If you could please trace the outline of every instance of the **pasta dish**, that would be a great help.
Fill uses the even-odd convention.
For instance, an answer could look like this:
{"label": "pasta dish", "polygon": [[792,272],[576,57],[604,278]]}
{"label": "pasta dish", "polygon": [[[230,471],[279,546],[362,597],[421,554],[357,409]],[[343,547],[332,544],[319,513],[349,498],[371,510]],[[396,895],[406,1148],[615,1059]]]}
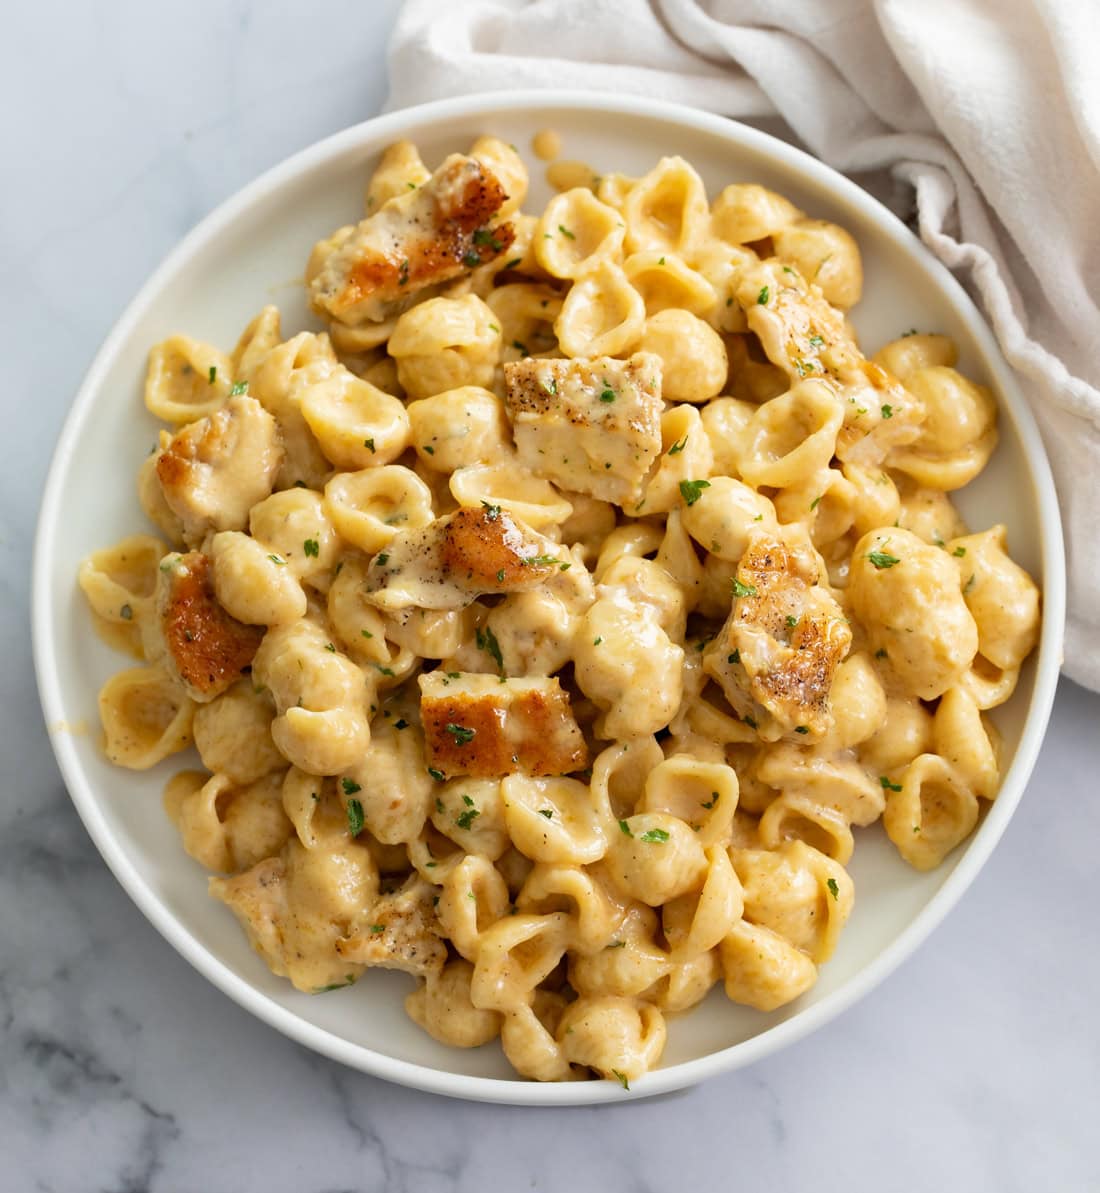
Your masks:
{"label": "pasta dish", "polygon": [[135,535],[87,557],[78,576],[100,633],[136,658],[99,692],[106,755],[119,766],[144,770],[193,745],[202,764],[168,780],[163,803],[184,844],[270,969],[313,994],[354,985],[374,966],[410,974],[407,1014],[441,1043],[472,1048],[497,1039],[518,1074],[545,1082],[598,1076],[628,1085],[660,1061],[669,1017],[692,1007],[719,983],[731,1001],[770,1012],[806,993],[837,944],[856,894],[847,869],[859,829],[885,833],[907,864],[930,870],[966,839],[999,786],[999,739],[986,713],[1009,698],[1038,635],[1039,590],[1007,553],[1005,527],[967,528],[950,497],[984,468],[998,442],[993,395],[957,370],[957,348],[946,336],[908,331],[866,356],[846,315],[862,294],[861,256],[852,235],[755,183],[733,182],[711,200],[688,161],[664,157],[642,178],[559,168],[559,190],[539,214],[524,212],[529,173],[514,147],[486,135],[429,171],[410,142],[390,146],[367,181],[364,214],[312,248],[304,280],[318,329],[286,334],[272,305],[252,318],[232,352],[177,334],[152,348],[143,396],[165,427],[137,477],[140,505],[158,533]]}

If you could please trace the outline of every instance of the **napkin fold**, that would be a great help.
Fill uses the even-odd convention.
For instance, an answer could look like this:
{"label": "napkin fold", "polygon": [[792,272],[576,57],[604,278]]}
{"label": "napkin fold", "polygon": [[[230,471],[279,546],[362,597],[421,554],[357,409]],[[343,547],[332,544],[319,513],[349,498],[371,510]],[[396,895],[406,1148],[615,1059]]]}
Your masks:
{"label": "napkin fold", "polygon": [[815,155],[882,196],[890,179],[905,192],[924,243],[967,285],[982,307],[1035,412],[1055,475],[1066,533],[1068,572],[1066,675],[1100,691],[1100,325],[1100,69],[1100,5],[1090,0],[451,0],[405,0],[390,47],[390,109],[459,93],[537,87],[633,92],[757,121],[775,116]]}

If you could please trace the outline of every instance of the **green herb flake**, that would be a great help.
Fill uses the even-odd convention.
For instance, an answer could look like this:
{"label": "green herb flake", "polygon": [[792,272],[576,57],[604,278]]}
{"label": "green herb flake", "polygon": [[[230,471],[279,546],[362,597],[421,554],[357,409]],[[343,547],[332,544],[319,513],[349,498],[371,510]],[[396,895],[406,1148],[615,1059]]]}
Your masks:
{"label": "green herb flake", "polygon": [[497,521],[500,517],[501,513],[501,507],[483,500],[481,504],[485,511],[485,516],[488,521],[493,522]]}
{"label": "green herb flake", "polygon": [[365,629],[361,630],[361,634],[363,638],[368,640],[373,638],[373,633]]}
{"label": "green herb flake", "polygon": [[344,981],[330,984],[313,989],[313,993],[317,994],[345,988],[354,984],[356,975],[348,974]]}
{"label": "green herb flake", "polygon": [[435,451],[434,447],[430,445],[422,445],[422,451],[429,455],[434,455]]}
{"label": "green herb flake", "polygon": [[229,396],[237,396],[247,394],[249,386],[247,381],[237,382],[232,385],[229,392]]}
{"label": "green herb flake", "polygon": [[381,567],[388,563],[389,557],[388,553],[378,553],[376,557],[376,561]]}
{"label": "green herb flake", "polygon": [[409,277],[409,263],[408,259],[403,259],[400,265],[398,279],[399,286],[404,286],[408,283]]}
{"label": "green herb flake", "polygon": [[795,732],[804,735],[808,734],[809,730],[807,726],[803,725],[795,726]]}
{"label": "green herb flake", "polygon": [[[438,769],[433,767],[428,767],[427,772],[432,779],[438,782],[442,782],[445,781],[444,773]],[[439,810],[442,810],[441,801],[437,800],[436,802]]]}
{"label": "green herb flake", "polygon": [[455,818],[455,822],[456,826],[463,830],[468,831],[470,830],[474,822],[481,814],[479,810],[475,808],[468,808]]}
{"label": "green herb flake", "polygon": [[363,444],[371,453],[375,453],[376,449],[373,437],[364,439]]}
{"label": "green herb flake", "polygon": [[630,1089],[629,1081],[625,1073],[616,1069],[611,1069],[612,1073],[626,1091]]}
{"label": "green herb flake", "polygon": [[720,797],[719,792],[715,791],[711,791],[711,799],[708,801],[700,801],[702,807],[709,810],[715,807]]}
{"label": "green herb flake", "polygon": [[837,900],[839,895],[839,887],[834,877],[829,877],[826,884],[828,889],[834,900]]}
{"label": "green herb flake", "polygon": [[735,649],[731,654],[727,656],[727,663],[733,665],[739,665],[741,661],[739,650]]}
{"label": "green herb flake", "polygon": [[670,838],[669,833],[665,830],[658,828],[652,828],[643,833],[638,840],[647,843],[666,843]]}
{"label": "green herb flake", "polygon": [[633,836],[630,826],[627,820],[623,819],[619,819],[618,824],[621,832],[626,836],[632,838]]}
{"label": "green herb flake", "polygon": [[276,565],[286,565],[286,560],[279,555],[274,553],[271,553],[266,557]]}
{"label": "green herb flake", "polygon": [[965,557],[967,552],[965,547],[959,546],[954,549],[952,553],[954,557],[961,558]]}
{"label": "green herb flake", "polygon": [[357,799],[350,799],[347,804],[346,811],[349,830],[352,836],[357,837],[364,829],[364,815],[362,803]]}
{"label": "green herb flake", "polygon": [[890,419],[893,415],[893,407],[889,404],[883,404],[881,407],[881,414],[884,419]]}
{"label": "green herb flake", "polygon": [[622,940],[615,940],[606,946],[607,949],[617,949],[626,947],[626,941]]}
{"label": "green herb flake", "polygon": [[503,583],[505,577],[505,573],[504,569],[500,569],[496,574],[496,578],[498,583]]}
{"label": "green herb flake", "polygon": [[520,257],[516,257],[506,262],[503,268],[506,269],[512,269],[521,264],[522,258]]}
{"label": "green herb flake", "polygon": [[215,383],[217,375],[217,370],[216,366],[210,366],[208,376],[208,383],[212,385]]}
{"label": "green herb flake", "polygon": [[602,636],[597,636],[593,641],[593,646],[597,646],[601,644],[603,640]]}
{"label": "green herb flake", "polygon": [[744,723],[754,730],[758,730],[758,723],[752,716],[745,716],[743,719]]}
{"label": "green herb flake", "polygon": [[688,437],[687,433],[685,433],[684,437],[669,448],[666,454],[670,456],[680,454],[685,448]]}
{"label": "green herb flake", "polygon": [[822,495],[818,495],[811,503],[809,507],[810,511],[812,511],[816,509],[822,499]]}
{"label": "green herb flake", "polygon": [[520,562],[521,566],[532,567],[543,567],[562,563],[556,556],[546,554],[521,558]]}
{"label": "green herb flake", "polygon": [[342,779],[342,787],[344,794],[349,796],[354,795],[361,791],[361,786],[352,779],[346,777]]}
{"label": "green herb flake", "polygon": [[395,674],[391,668],[374,662],[374,665],[381,674],[390,677],[394,677]]}
{"label": "green herb flake", "polygon": [[472,741],[476,735],[476,730],[451,722],[446,724],[445,731],[451,735],[456,745],[465,745]]}
{"label": "green herb flake", "polygon": [[319,544],[317,540],[313,539],[306,539],[303,544],[303,551],[306,556],[316,558],[319,556]]}
{"label": "green herb flake", "polygon": [[708,480],[680,480],[679,485],[679,490],[684,501],[689,507],[695,504],[700,498],[704,489],[711,487]]}
{"label": "green herb flake", "polygon": [[464,255],[462,259],[462,263],[469,268],[475,268],[481,265],[481,259],[478,253],[471,250]]}
{"label": "green herb flake", "polygon": [[539,809],[539,814],[549,820],[552,819],[554,814],[552,809]]}
{"label": "green herb flake", "polygon": [[883,789],[895,792],[899,792],[903,789],[901,785],[892,783],[887,776],[880,776],[879,781]]}
{"label": "green herb flake", "polygon": [[816,348],[820,348],[824,346],[824,339],[819,335],[816,334],[809,337],[809,346]]}
{"label": "green herb flake", "polygon": [[760,290],[757,297],[757,305],[765,305],[768,303],[770,294],[769,291],[769,287],[765,285]]}
{"label": "green herb flake", "polygon": [[495,252],[500,252],[504,245],[487,229],[479,229],[475,231],[473,238],[474,243],[478,245],[488,245]]}
{"label": "green herb flake", "polygon": [[965,595],[970,593],[974,586],[976,581],[976,575],[971,575],[963,589],[963,594]]}
{"label": "green herb flake", "polygon": [[745,598],[756,597],[758,593],[755,586],[745,584],[738,579],[734,579],[732,586],[733,595],[737,598]]}
{"label": "green herb flake", "polygon": [[332,653],[336,653],[336,646],[330,642],[325,644],[325,648],[328,652]]}
{"label": "green herb flake", "polygon": [[899,563],[901,559],[883,551],[872,551],[865,556],[877,570],[889,569]]}
{"label": "green herb flake", "polygon": [[792,615],[788,615],[785,619],[788,628],[795,628],[798,624],[798,618]]}
{"label": "green herb flake", "polygon": [[370,932],[373,934],[380,934],[385,931],[384,925],[380,924],[371,924],[370,927]]}
{"label": "green herb flake", "polygon": [[574,233],[562,225],[558,224],[558,231],[570,240],[575,240],[576,238]]}
{"label": "green herb flake", "polygon": [[552,377],[547,380],[543,379],[541,382],[542,387],[547,394],[552,395],[557,395],[557,390],[556,379]]}
{"label": "green herb flake", "polygon": [[435,800],[435,806],[437,813],[442,814],[445,810],[444,804],[441,799],[437,797]]}

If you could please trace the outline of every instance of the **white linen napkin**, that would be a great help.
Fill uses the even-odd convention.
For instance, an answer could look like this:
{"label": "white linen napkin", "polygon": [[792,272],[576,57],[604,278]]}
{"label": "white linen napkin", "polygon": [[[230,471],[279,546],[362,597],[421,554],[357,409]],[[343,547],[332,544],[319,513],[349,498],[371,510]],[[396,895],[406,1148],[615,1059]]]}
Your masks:
{"label": "white linen napkin", "polygon": [[1066,674],[1100,691],[1100,183],[1100,5],[1093,0],[445,0],[406,0],[390,44],[390,108],[466,92],[536,87],[563,87],[639,93],[742,118],[780,117],[810,152],[878,192],[885,172],[913,189],[921,238],[965,282],[981,304],[1035,411],[1054,471],[1064,518],[1069,569]]}

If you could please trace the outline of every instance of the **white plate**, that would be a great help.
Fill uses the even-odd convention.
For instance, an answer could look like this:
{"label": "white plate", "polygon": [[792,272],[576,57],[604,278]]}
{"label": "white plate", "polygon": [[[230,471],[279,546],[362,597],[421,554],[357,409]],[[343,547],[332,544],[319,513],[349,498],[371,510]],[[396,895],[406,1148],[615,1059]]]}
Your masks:
{"label": "white plate", "polygon": [[[672,1090],[751,1062],[818,1028],[873,987],[921,943],[972,881],[1003,831],[1025,787],[1049,716],[1060,660],[1064,591],[1061,531],[1053,484],[1034,422],[984,323],[961,288],[894,216],[841,176],[785,144],[725,119],[640,99],[567,93],[500,93],[433,104],[378,118],[318,144],[269,172],[218,209],[187,237],[150,279],[109,336],[87,375],[60,438],[48,479],[38,532],[34,577],[34,648],[42,702],[54,750],[77,809],[108,865],[151,922],[197,969],[243,1007],[310,1048],[377,1076],[444,1094],[524,1104],[610,1102]],[[785,194],[811,214],[837,221],[857,235],[865,262],[865,291],[854,320],[864,344],[873,348],[911,327],[948,333],[960,344],[962,371],[994,387],[1000,403],[1001,445],[986,472],[957,499],[972,527],[1007,522],[1011,554],[1038,579],[1044,590],[1045,619],[1039,651],[1025,668],[1015,698],[993,715],[1004,737],[1007,772],[999,797],[970,841],[934,873],[917,874],[900,861],[878,827],[861,831],[852,867],[858,900],[838,948],[810,994],[769,1016],[732,1005],[718,987],[701,1006],[672,1021],[662,1066],[626,1092],[610,1081],[541,1085],[516,1079],[496,1044],[465,1051],[440,1046],[405,1018],[401,1001],[410,984],[405,976],[379,971],[348,991],[306,996],[270,974],[226,909],[206,895],[206,875],[187,857],[161,809],[160,792],[178,757],[145,774],[111,768],[97,747],[96,692],[110,674],[127,663],[97,641],[74,578],[79,562],[90,551],[145,528],[133,481],[157,428],[140,399],[146,354],[153,343],[179,330],[229,349],[252,314],[269,301],[282,307],[286,334],[311,322],[300,281],[313,241],[358,217],[370,163],[385,145],[404,136],[416,141],[429,165],[488,131],[516,144],[532,166],[531,211],[550,196],[529,146],[533,133],[547,126],[561,132],[566,156],[586,160],[602,170],[641,174],[663,154],[683,154],[700,172],[712,197],[729,181],[756,180]]]}

